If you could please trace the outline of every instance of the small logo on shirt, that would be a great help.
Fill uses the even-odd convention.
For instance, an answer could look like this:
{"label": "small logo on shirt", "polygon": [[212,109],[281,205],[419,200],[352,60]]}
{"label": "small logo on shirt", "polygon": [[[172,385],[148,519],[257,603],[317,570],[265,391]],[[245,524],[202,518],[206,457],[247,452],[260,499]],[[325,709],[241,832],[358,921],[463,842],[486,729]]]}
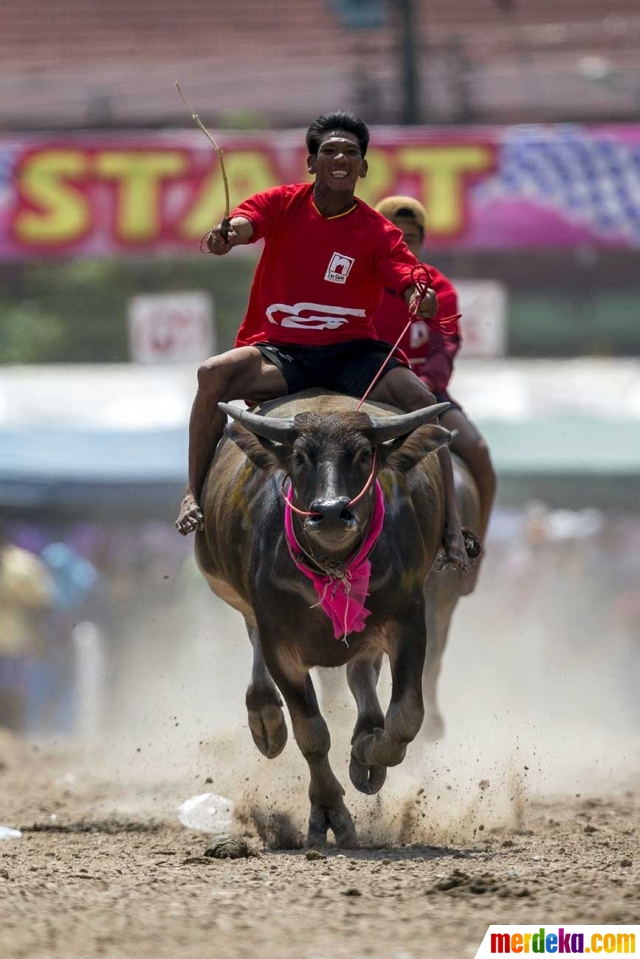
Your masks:
{"label": "small logo on shirt", "polygon": [[325,280],[333,283],[344,284],[353,265],[354,259],[334,251],[324,277]]}

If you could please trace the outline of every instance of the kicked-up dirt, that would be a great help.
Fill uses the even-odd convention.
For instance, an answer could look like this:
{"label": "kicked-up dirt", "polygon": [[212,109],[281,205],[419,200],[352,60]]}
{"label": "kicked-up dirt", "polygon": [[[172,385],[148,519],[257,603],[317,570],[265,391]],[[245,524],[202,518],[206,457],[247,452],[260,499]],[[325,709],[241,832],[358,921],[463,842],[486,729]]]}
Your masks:
{"label": "kicked-up dirt", "polygon": [[[640,923],[640,772],[637,645],[600,629],[588,631],[592,606],[566,588],[523,606],[522,595],[505,586],[502,568],[492,582],[490,562],[483,574],[487,586],[460,606],[445,659],[441,690],[448,733],[442,743],[414,742],[376,797],[357,794],[348,779],[349,739],[356,712],[348,694],[322,706],[334,740],[330,756],[358,830],[361,846],[356,850],[327,849],[308,857],[301,845],[308,813],[308,770],[292,737],[281,757],[269,762],[254,747],[247,726],[243,695],[250,673],[250,646],[242,628],[209,594],[189,601],[189,622],[164,621],[148,610],[146,631],[132,621],[111,694],[111,716],[95,729],[93,743],[31,742],[0,734],[0,824],[24,829],[22,839],[0,840],[0,959],[404,959],[462,959],[474,956],[489,924]],[[183,827],[176,812],[183,801],[208,791],[234,802],[233,844]],[[216,843],[219,856],[238,849],[240,839],[250,855],[230,859],[204,855]],[[549,589],[564,581],[552,575]]]}
{"label": "kicked-up dirt", "polygon": [[[271,848],[298,845],[304,827],[306,785],[303,766],[294,767],[295,801],[270,800],[264,784],[247,782],[235,829],[242,858],[216,858],[205,855],[213,839],[180,826],[175,811],[181,799],[214,789],[216,758],[232,747],[202,742],[182,763],[179,773],[145,746],[132,746],[115,754],[66,744],[33,745],[7,736],[0,739],[0,822],[23,830],[23,839],[0,841],[0,938],[2,959],[248,959],[329,959],[361,957],[401,959],[474,956],[489,923],[638,923],[640,919],[640,792],[616,786],[600,795],[536,795],[527,800],[526,789],[509,781],[504,789],[482,779],[463,810],[437,833],[444,803],[455,803],[456,779],[445,774],[434,789],[406,782],[385,808],[381,799],[365,797],[355,813],[365,848],[306,853],[303,848]],[[491,806],[491,793],[500,790],[501,800]]]}

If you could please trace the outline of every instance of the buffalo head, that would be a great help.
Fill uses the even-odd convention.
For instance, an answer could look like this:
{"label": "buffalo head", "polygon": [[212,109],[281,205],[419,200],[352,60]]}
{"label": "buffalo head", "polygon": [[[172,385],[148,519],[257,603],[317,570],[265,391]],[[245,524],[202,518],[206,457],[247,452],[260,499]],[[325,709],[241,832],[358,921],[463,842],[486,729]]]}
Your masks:
{"label": "buffalo head", "polygon": [[314,555],[341,560],[355,550],[367,530],[374,502],[373,484],[357,502],[352,502],[364,488],[372,471],[376,474],[383,468],[403,472],[410,470],[425,456],[451,440],[451,434],[447,430],[430,422],[449,407],[446,402],[405,414],[375,417],[365,412],[301,413],[290,419],[251,413],[221,402],[219,407],[235,421],[227,434],[256,466],[270,474],[283,470],[290,478],[293,490],[293,504],[299,509],[311,513],[296,525]]}

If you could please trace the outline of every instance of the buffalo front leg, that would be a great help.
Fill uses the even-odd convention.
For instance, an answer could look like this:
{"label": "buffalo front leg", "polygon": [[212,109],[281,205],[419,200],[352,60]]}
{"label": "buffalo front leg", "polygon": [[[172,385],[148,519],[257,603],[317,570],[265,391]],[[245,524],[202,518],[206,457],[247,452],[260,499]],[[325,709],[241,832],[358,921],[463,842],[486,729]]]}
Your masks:
{"label": "buffalo front leg", "polygon": [[343,799],[344,790],[332,771],[328,758],[331,742],[328,728],[320,712],[312,680],[307,671],[293,673],[290,665],[286,670],[281,668],[275,657],[267,659],[269,670],[283,695],[290,713],[294,737],[309,766],[310,776],[309,795],[311,806],[307,838],[307,845],[314,846],[325,844],[328,830],[333,830],[337,846],[351,848],[357,846],[357,835],[352,819]]}
{"label": "buffalo front leg", "polygon": [[277,757],[283,750],[287,741],[287,727],[282,706],[282,699],[265,663],[260,642],[260,637],[257,627],[247,622],[247,626],[253,649],[252,679],[246,694],[246,702],[249,726],[254,742],[263,755],[271,759]]}
{"label": "buffalo front leg", "polygon": [[[347,666],[347,682],[357,704],[358,714],[351,742],[353,746],[358,741],[366,736],[373,734],[374,730],[384,728],[385,720],[377,695],[377,684],[382,663],[382,653],[377,653],[372,656],[359,658],[350,662]],[[349,770],[351,781],[358,790],[367,794],[377,793],[385,782],[386,776],[386,766],[372,766],[359,762],[352,750]]]}
{"label": "buffalo front leg", "polygon": [[407,746],[416,736],[420,729],[424,716],[422,677],[426,647],[426,629],[424,615],[424,602],[411,604],[411,610],[403,619],[386,627],[389,643],[389,653],[392,677],[392,694],[384,725],[356,739],[352,748],[352,755],[359,763],[370,767],[398,765],[404,758]]}

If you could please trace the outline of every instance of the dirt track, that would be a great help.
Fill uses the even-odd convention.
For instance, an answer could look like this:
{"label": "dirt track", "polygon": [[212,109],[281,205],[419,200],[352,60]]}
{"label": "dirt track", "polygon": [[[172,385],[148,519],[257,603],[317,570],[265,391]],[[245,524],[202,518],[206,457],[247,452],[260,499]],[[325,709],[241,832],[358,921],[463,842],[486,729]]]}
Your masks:
{"label": "dirt track", "polygon": [[[448,730],[443,744],[414,743],[375,798],[355,793],[347,774],[353,703],[323,709],[333,736],[331,763],[341,781],[363,845],[357,852],[330,850],[326,859],[307,860],[303,849],[282,848],[303,835],[307,814],[307,768],[292,738],[281,757],[271,762],[258,754],[248,732],[243,698],[251,661],[246,635],[226,610],[203,595],[201,625],[167,620],[165,642],[154,618],[146,632],[132,622],[127,661],[120,662],[119,692],[108,734],[91,748],[66,743],[33,745],[0,736],[0,825],[48,827],[0,844],[0,959],[301,959],[424,959],[474,956],[489,923],[638,923],[640,919],[640,753],[638,742],[637,653],[600,638],[587,645],[584,629],[551,630],[547,603],[509,619],[496,601],[505,592],[488,588],[461,606],[445,663],[441,694]],[[210,790],[235,800],[240,830],[259,856],[231,861],[205,858],[209,838],[179,826],[176,809],[185,799]]]}
{"label": "dirt track", "polygon": [[[76,959],[103,956],[115,959],[221,959],[259,955],[263,959],[333,959],[341,957],[473,956],[489,923],[637,923],[640,919],[640,803],[637,791],[617,788],[610,797],[584,796],[527,800],[520,791],[506,817],[486,806],[485,813],[457,823],[460,839],[438,844],[411,841],[442,808],[432,793],[405,787],[400,820],[389,832],[396,839],[390,847],[328,852],[327,859],[307,860],[304,850],[268,850],[247,811],[242,829],[258,856],[230,862],[204,858],[208,838],[178,826],[173,811],[177,799],[212,789],[203,773],[213,762],[211,747],[203,743],[186,766],[199,772],[189,780],[168,769],[158,754],[145,761],[141,746],[96,764],[96,755],[68,746],[35,746],[0,738],[0,821],[16,826],[44,825],[46,831],[26,831],[23,840],[0,842],[0,934],[3,959]],[[478,797],[489,796],[492,786],[480,782]],[[306,785],[294,776],[297,789],[303,798]],[[375,798],[368,810],[375,819]]]}

